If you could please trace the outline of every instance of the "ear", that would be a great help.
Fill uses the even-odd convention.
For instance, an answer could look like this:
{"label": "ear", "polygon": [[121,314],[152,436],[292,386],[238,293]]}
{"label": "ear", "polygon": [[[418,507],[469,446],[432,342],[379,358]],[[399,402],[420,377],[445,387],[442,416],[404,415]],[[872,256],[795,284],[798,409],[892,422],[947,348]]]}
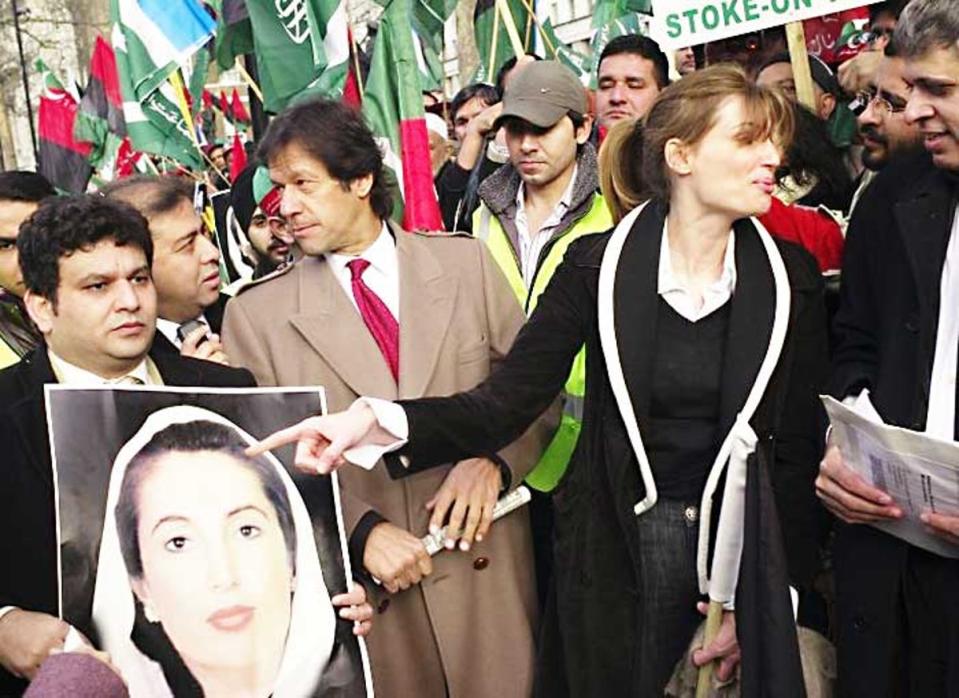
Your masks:
{"label": "ear", "polygon": [[53,319],[56,315],[54,304],[51,300],[27,290],[23,298],[24,304],[31,319],[43,335],[46,336],[52,331]]}
{"label": "ear", "polygon": [[372,172],[353,179],[350,183],[350,189],[353,194],[359,198],[364,198],[368,197],[373,185],[374,178]]}
{"label": "ear", "polygon": [[155,611],[151,604],[148,584],[141,578],[130,577],[129,580],[131,588],[143,607],[145,617],[149,622],[154,623],[159,621]]}
{"label": "ear", "polygon": [[691,155],[689,147],[682,141],[676,138],[667,140],[664,150],[665,163],[671,171],[678,175],[688,175],[691,171],[691,165],[690,163]]}
{"label": "ear", "polygon": [[587,114],[588,115],[584,115],[584,120],[581,126],[575,131],[575,141],[580,145],[586,143],[590,136],[593,122],[592,116]]}
{"label": "ear", "polygon": [[836,107],[836,97],[830,93],[823,93],[818,100],[818,114],[823,120],[827,120],[830,118]]}

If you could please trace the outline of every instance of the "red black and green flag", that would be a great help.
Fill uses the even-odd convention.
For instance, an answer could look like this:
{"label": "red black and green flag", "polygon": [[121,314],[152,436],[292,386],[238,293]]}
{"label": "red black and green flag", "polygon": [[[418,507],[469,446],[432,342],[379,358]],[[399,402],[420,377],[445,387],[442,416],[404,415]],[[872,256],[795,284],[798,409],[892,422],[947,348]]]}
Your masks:
{"label": "red black and green flag", "polygon": [[80,103],[74,130],[76,140],[92,143],[91,160],[95,166],[102,160],[105,155],[108,134],[112,133],[122,138],[126,136],[126,126],[123,115],[122,96],[119,84],[115,55],[110,44],[98,35],[96,39],[90,66],[90,76],[88,84]]}
{"label": "red black and green flag", "polygon": [[78,193],[84,192],[93,170],[88,160],[92,144],[78,141],[74,138],[74,128],[78,110],[77,100],[67,91],[42,60],[37,59],[36,67],[43,77],[44,89],[40,98],[38,114],[39,156],[38,169],[54,186],[63,191]]}
{"label": "red black and green flag", "polygon": [[384,154],[384,163],[395,175],[402,193],[402,210],[394,209],[394,217],[401,220],[407,230],[442,230],[443,226],[433,182],[428,136],[423,106],[421,77],[414,42],[411,0],[391,0],[382,13],[373,51],[370,69],[363,97],[363,109]]}

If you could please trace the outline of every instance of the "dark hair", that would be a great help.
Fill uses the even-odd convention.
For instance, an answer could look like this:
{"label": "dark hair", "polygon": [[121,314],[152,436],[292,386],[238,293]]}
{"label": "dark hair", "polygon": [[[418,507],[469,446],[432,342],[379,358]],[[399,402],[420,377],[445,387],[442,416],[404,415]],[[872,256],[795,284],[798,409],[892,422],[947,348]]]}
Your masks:
{"label": "dark hair", "polygon": [[454,97],[450,105],[450,118],[455,122],[456,116],[459,110],[468,102],[474,98],[478,98],[488,106],[495,104],[500,101],[500,94],[494,86],[483,83],[473,83],[461,89]]}
{"label": "dark hair", "polygon": [[953,47],[953,51],[959,38],[959,4],[953,0],[912,0],[903,10],[897,22],[894,35],[902,56],[906,58],[921,56],[932,49]]}
{"label": "dark hair", "polygon": [[74,195],[50,200],[37,209],[21,226],[17,241],[19,260],[25,286],[30,291],[55,303],[59,284],[59,260],[79,250],[87,250],[103,240],[110,239],[118,246],[132,245],[143,251],[148,266],[152,265],[153,247],[147,223],[142,214],[124,202],[108,200],[98,195]]}
{"label": "dark hair", "polygon": [[[497,72],[495,79],[495,88],[498,95],[497,102],[501,100],[505,91],[505,82],[507,74],[515,67],[518,61],[518,57],[513,55],[503,63]],[[536,61],[541,61],[543,58],[535,54],[527,54]]]}
{"label": "dark hair", "polygon": [[811,191],[799,200],[801,204],[814,207],[821,204],[833,210],[847,210],[852,194],[852,182],[844,162],[843,151],[832,143],[826,122],[804,106],[790,102],[794,113],[795,123],[794,137],[783,158],[783,164],[777,169],[776,176],[781,183],[786,176],[790,176],[801,187],[812,185]]}
{"label": "dark hair", "polygon": [[38,203],[47,198],[56,195],[56,190],[45,177],[35,172],[18,170],[0,172],[0,200]]}
{"label": "dark hair", "polygon": [[341,103],[321,98],[302,102],[289,108],[272,120],[257,150],[258,159],[268,163],[274,160],[281,150],[292,144],[300,146],[314,158],[321,162],[332,178],[338,181],[344,189],[348,189],[350,181],[372,173],[373,183],[369,197],[372,211],[382,219],[388,218],[392,211],[392,198],[384,175],[382,156],[371,130],[358,111]]}
{"label": "dark hair", "polygon": [[597,71],[605,58],[621,54],[633,54],[649,60],[653,63],[655,80],[659,89],[663,89],[670,84],[669,75],[669,66],[667,57],[656,41],[648,37],[635,34],[627,34],[615,38],[609,41],[601,52],[597,67]]}
{"label": "dark hair", "polygon": [[902,56],[899,50],[898,45],[893,34],[889,39],[883,51],[883,56],[890,58],[897,58]]}
{"label": "dark hair", "polygon": [[142,558],[138,541],[138,495],[144,479],[151,466],[155,464],[160,456],[170,452],[189,453],[204,451],[218,451],[232,456],[256,475],[268,500],[275,509],[286,546],[291,569],[295,569],[296,534],[290,502],[283,482],[272,465],[261,457],[249,458],[244,453],[248,445],[234,428],[206,420],[196,420],[190,422],[173,424],[156,433],[128,464],[122,483],[115,513],[117,532],[122,555],[129,577],[142,578],[143,571]]}
{"label": "dark hair", "polygon": [[112,182],[102,189],[101,193],[108,198],[123,201],[133,206],[149,219],[172,212],[183,205],[184,200],[192,206],[194,195],[194,186],[192,182],[179,177],[165,176],[137,175]]}
{"label": "dark hair", "polygon": [[869,6],[869,24],[874,23],[879,16],[883,14],[887,14],[891,15],[898,20],[908,0],[888,0],[886,1],[873,4]]}

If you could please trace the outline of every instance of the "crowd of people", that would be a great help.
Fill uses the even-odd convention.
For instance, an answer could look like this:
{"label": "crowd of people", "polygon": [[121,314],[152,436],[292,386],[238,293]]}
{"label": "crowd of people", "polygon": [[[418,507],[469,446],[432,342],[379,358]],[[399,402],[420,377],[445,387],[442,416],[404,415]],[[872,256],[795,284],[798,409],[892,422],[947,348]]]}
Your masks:
{"label": "crowd of people", "polygon": [[[86,195],[59,196],[39,174],[0,172],[0,508],[8,533],[0,544],[0,695],[126,695],[126,688],[93,642],[64,652],[70,626],[59,618],[57,527],[43,386],[125,384],[220,387],[323,385],[330,414],[309,418],[248,447],[247,458],[295,442],[297,468],[320,477],[338,469],[343,521],[356,584],[333,600],[334,613],[366,640],[375,692],[384,697],[692,696],[699,668],[713,671],[708,696],[959,696],[959,564],[871,525],[907,516],[906,505],[857,474],[829,429],[820,393],[854,406],[869,399],[884,422],[956,442],[959,345],[959,0],[913,0],[870,5],[870,47],[837,70],[810,55],[814,103],[798,104],[790,59],[780,35],[772,31],[745,54],[737,41],[678,51],[672,60],[648,36],[628,35],[610,40],[599,57],[594,95],[560,62],[526,56],[506,62],[493,85],[469,84],[429,120],[436,190],[446,231],[405,231],[391,219],[397,194],[370,128],[352,107],[319,98],[298,103],[272,119],[250,165],[232,182],[219,228],[211,231],[194,183],[183,176],[135,176]],[[926,532],[959,548],[959,511],[921,511]],[[533,492],[530,505],[493,522],[496,500],[524,483]],[[202,653],[182,660],[197,682],[212,672]],[[432,557],[421,540],[446,526],[445,551]],[[249,695],[284,695],[284,689],[260,683]],[[852,111],[858,130],[845,136],[837,125]]]}

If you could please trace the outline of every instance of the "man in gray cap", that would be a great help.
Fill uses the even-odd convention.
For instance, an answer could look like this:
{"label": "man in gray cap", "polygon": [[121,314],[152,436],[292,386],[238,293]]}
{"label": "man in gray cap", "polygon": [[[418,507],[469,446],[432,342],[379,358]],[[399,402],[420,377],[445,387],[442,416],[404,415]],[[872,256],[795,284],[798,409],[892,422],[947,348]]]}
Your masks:
{"label": "man in gray cap", "polygon": [[[586,234],[604,231],[612,227],[612,219],[603,197],[597,191],[598,183],[596,150],[588,141],[591,125],[584,88],[570,70],[554,60],[531,63],[515,76],[505,91],[502,110],[493,128],[504,127],[510,161],[485,180],[479,187],[480,206],[473,217],[472,234],[486,241],[524,311],[531,312],[571,242]],[[539,462],[526,481],[537,493],[549,493],[563,476],[579,432],[582,400],[585,387],[585,360],[581,354],[575,364],[564,390],[564,412],[559,429]],[[539,494],[531,503],[538,582],[542,596],[549,577],[551,538],[551,503],[547,494]]]}

